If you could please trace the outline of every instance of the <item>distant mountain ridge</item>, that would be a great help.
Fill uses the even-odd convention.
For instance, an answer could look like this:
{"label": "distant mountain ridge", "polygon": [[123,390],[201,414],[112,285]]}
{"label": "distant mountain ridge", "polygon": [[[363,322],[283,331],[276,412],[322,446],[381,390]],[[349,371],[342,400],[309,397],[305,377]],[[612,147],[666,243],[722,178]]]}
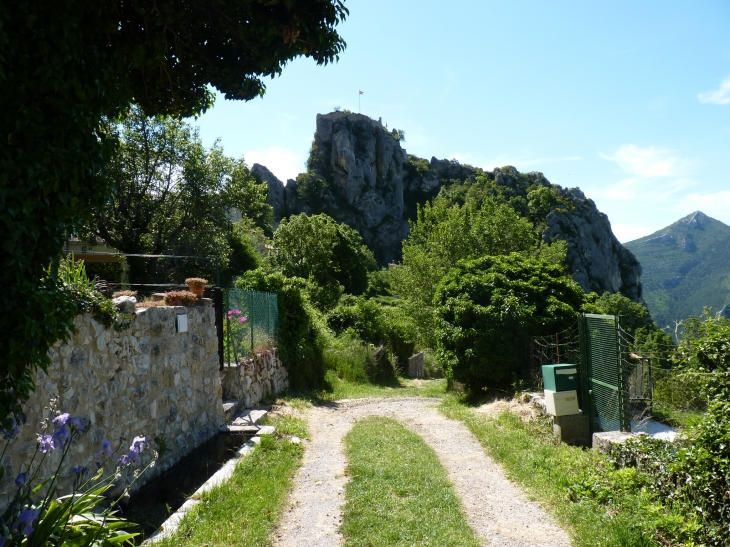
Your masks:
{"label": "distant mountain ridge", "polygon": [[674,321],[701,314],[704,307],[711,307],[712,311],[730,315],[730,235],[730,226],[697,211],[648,236],[624,244],[637,258],[642,266],[642,295],[654,319],[661,327],[674,326]]}

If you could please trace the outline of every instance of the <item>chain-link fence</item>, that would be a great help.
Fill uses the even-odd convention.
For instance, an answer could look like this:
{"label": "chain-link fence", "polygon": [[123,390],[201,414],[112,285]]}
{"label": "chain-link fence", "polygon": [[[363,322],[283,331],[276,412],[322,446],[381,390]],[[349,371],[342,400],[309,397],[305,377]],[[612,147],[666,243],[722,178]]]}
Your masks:
{"label": "chain-link fence", "polygon": [[278,299],[276,294],[264,292],[252,291],[234,288],[223,289],[224,313],[225,328],[224,333],[224,348],[225,362],[230,363],[238,362],[242,358],[257,351],[276,345],[279,325],[278,306]]}

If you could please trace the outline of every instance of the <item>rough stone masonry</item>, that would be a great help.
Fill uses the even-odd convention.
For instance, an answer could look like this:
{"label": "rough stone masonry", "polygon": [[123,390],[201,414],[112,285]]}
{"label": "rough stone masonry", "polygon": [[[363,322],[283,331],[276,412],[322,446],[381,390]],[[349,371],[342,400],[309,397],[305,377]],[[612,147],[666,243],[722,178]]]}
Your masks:
{"label": "rough stone masonry", "polygon": [[[115,448],[121,443],[121,450],[105,468],[113,473],[117,458],[127,452],[134,436],[145,435],[151,447],[142,454],[141,465],[149,463],[154,448],[161,454],[157,465],[143,476],[146,481],[157,475],[214,434],[224,422],[221,381],[218,369],[217,342],[213,310],[210,306],[180,307],[137,308],[128,329],[122,330],[108,329],[86,314],[75,319],[75,335],[66,343],[57,342],[49,352],[52,362],[46,374],[39,370],[36,379],[36,390],[26,405],[27,421],[20,434],[9,446],[2,461],[5,473],[0,486],[0,508],[7,504],[16,490],[14,481],[36,449],[36,434],[41,420],[51,418],[48,403],[52,397],[59,397],[60,409],[80,418],[84,425],[83,434],[74,443],[60,470],[59,495],[69,493],[75,474],[70,470],[75,466],[88,466],[95,472],[98,451],[103,439],[108,439]],[[40,477],[48,477],[59,464],[60,450],[55,450],[45,459]],[[187,314],[188,332],[176,332],[177,314]],[[121,478],[121,489],[131,478],[131,470]]]}

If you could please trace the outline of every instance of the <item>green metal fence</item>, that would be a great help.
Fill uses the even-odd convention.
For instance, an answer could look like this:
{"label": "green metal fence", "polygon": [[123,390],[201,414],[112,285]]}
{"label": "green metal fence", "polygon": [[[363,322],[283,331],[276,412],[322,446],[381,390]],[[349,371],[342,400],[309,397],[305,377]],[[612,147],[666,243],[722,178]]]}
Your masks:
{"label": "green metal fence", "polygon": [[619,333],[619,317],[606,315],[585,314],[579,322],[581,342],[581,372],[584,407],[587,407],[592,431],[631,431],[631,415],[629,382],[631,370],[627,370],[622,339]]}
{"label": "green metal fence", "polygon": [[276,294],[264,292],[250,291],[235,288],[223,289],[224,315],[224,346],[225,362],[230,363],[237,362],[242,358],[257,351],[276,345],[279,325],[278,306],[278,299]]}

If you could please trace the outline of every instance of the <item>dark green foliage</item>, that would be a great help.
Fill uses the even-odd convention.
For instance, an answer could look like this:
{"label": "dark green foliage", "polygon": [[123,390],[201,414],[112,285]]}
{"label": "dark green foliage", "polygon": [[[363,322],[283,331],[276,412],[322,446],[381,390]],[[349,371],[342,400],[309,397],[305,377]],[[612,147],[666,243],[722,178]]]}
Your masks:
{"label": "dark green foliage", "polygon": [[580,287],[557,266],[536,258],[529,258],[516,253],[503,256],[490,256],[474,260],[461,261],[441,281],[434,297],[437,338],[439,342],[439,358],[444,365],[449,378],[463,383],[473,391],[486,387],[507,387],[520,375],[526,348],[530,337],[558,332],[568,327],[576,320],[585,297]]}
{"label": "dark green foliage", "polygon": [[639,439],[619,448],[615,458],[618,465],[636,466],[643,474],[647,484],[659,497],[701,523],[691,536],[679,534],[671,539],[716,547],[729,545],[730,541],[730,506],[728,502],[728,479],[730,472],[730,320],[715,316],[691,317],[686,323],[683,337],[679,344],[675,359],[680,367],[674,371],[678,379],[677,385],[684,384],[698,388],[705,399],[707,411],[674,445],[650,439]]}
{"label": "dark green foliage", "polygon": [[108,163],[105,176],[113,190],[111,199],[94,210],[85,235],[87,239],[99,238],[122,252],[136,254],[160,254],[209,257],[209,259],[152,260],[129,257],[130,281],[134,283],[149,283],[181,280],[191,275],[204,275],[217,282],[216,273],[221,273],[224,283],[252,266],[252,252],[227,216],[229,211],[238,211],[255,227],[270,229],[273,209],[266,202],[266,184],[257,182],[243,161],[227,157],[216,143],[210,151],[204,148],[196,129],[184,121],[160,117],[148,118],[138,108],[134,108],[115,130],[119,136],[119,147]]}
{"label": "dark green foliage", "polygon": [[340,0],[273,2],[242,0],[189,3],[183,8],[171,0],[156,1],[124,0],[34,2],[6,0],[0,10],[0,128],[0,232],[2,236],[0,280],[4,288],[0,300],[0,416],[16,409],[15,398],[28,396],[35,368],[48,366],[47,349],[69,331],[76,310],[59,287],[56,273],[66,235],[77,231],[91,210],[110,196],[109,181],[100,175],[115,144],[103,120],[118,120],[135,100],[147,114],[187,116],[204,111],[212,102],[211,85],[231,99],[247,100],[264,94],[263,77],[278,75],[288,61],[305,54],[321,65],[334,61],[346,45],[334,29],[348,14]]}
{"label": "dark green foliage", "polygon": [[363,242],[357,231],[344,224],[339,224],[325,214],[313,215],[299,214],[283,220],[274,235],[275,253],[271,261],[288,277],[301,277],[312,282],[310,293],[313,302],[321,310],[331,309],[336,305],[343,291],[356,295],[364,293],[368,286],[368,272],[374,270],[376,266],[372,253]]}
{"label": "dark green foliage", "polygon": [[368,272],[368,286],[366,294],[369,297],[388,296],[392,296],[393,292],[392,283],[392,277],[390,271],[386,268],[381,269]]}
{"label": "dark green foliage", "polygon": [[435,347],[433,320],[433,299],[437,285],[443,277],[459,260],[476,258],[487,255],[497,255],[512,252],[531,252],[535,250],[537,240],[533,226],[507,206],[498,204],[490,199],[479,205],[472,199],[463,206],[449,204],[440,198],[419,208],[417,221],[412,223],[409,237],[403,244],[403,265],[393,269],[392,277],[394,292],[404,300],[405,308],[414,319],[420,344],[427,347]]}
{"label": "dark green foliage", "polygon": [[642,266],[642,294],[654,319],[658,322],[660,327],[674,329],[675,322],[694,315],[700,315],[705,307],[711,307],[714,312],[719,312],[725,304],[730,303],[730,227],[699,212],[695,212],[667,227],[641,239],[626,243],[625,247],[635,254]]}
{"label": "dark green foliage", "polygon": [[583,308],[583,312],[590,313],[621,316],[621,325],[629,334],[633,335],[639,329],[657,329],[649,316],[649,311],[645,305],[633,301],[619,293],[613,293],[605,292],[600,296],[595,293],[590,293],[587,297],[587,301]]}
{"label": "dark green foliage", "polygon": [[306,280],[299,278],[288,278],[278,272],[272,273],[262,269],[256,269],[248,272],[236,282],[236,287],[245,289],[276,293],[278,297],[279,315],[279,343],[278,348],[281,359],[288,372],[292,389],[305,390],[321,387],[324,381],[324,360],[323,355],[325,343],[322,321],[315,309],[311,305],[306,296],[308,289]]}
{"label": "dark green foliage", "polygon": [[376,346],[383,346],[398,360],[394,365],[402,370],[406,368],[408,358],[413,354],[415,345],[412,333],[412,323],[400,308],[382,306],[372,300],[361,298],[355,299],[346,299],[327,314],[327,324],[335,333],[340,334],[349,330],[363,340]]}

